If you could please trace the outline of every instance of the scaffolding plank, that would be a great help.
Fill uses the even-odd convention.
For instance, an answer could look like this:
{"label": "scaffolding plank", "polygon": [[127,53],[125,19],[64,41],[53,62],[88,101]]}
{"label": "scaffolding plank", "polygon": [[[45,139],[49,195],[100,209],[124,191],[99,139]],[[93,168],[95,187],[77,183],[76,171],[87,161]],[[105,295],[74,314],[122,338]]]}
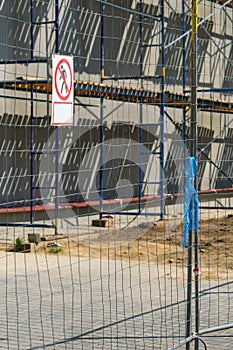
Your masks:
{"label": "scaffolding plank", "polygon": [[[101,83],[80,81],[76,80],[74,83],[74,92],[76,96],[98,98],[102,97],[109,100],[115,100],[133,103],[137,103],[141,102],[145,104],[161,105],[162,97],[162,92],[143,89],[135,89],[137,88],[108,85]],[[26,80],[26,77],[19,81],[8,81],[0,82],[0,89],[6,89],[29,92],[32,91],[39,93],[52,94],[52,81],[39,81],[34,79]],[[214,112],[233,113],[233,103],[224,101],[205,98],[197,98],[198,109],[204,111]],[[165,91],[165,106],[173,108],[189,108],[191,105],[191,96],[187,94],[176,93],[168,91]]]}

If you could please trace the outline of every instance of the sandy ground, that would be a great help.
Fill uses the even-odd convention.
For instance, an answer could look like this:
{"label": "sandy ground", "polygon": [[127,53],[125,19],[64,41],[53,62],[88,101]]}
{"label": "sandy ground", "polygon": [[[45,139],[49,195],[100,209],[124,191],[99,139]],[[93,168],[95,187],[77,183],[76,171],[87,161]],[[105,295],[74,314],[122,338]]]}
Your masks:
{"label": "sandy ground", "polygon": [[[73,257],[122,261],[128,264],[140,262],[145,262],[162,266],[168,265],[174,270],[179,271],[183,279],[187,265],[188,249],[181,248],[183,224],[173,225],[167,221],[158,221],[153,224],[148,226],[143,224],[133,227],[127,227],[121,230],[112,228],[103,228],[91,233],[87,231],[87,234],[81,237],[73,235],[66,238],[50,241],[44,241],[32,246],[31,255],[35,250],[39,254],[55,255]],[[233,277],[233,217],[230,215],[227,217],[219,219],[201,220],[199,230],[199,265],[203,279],[207,279]],[[8,250],[13,248],[13,245],[8,245]],[[0,249],[5,250],[4,245]]]}

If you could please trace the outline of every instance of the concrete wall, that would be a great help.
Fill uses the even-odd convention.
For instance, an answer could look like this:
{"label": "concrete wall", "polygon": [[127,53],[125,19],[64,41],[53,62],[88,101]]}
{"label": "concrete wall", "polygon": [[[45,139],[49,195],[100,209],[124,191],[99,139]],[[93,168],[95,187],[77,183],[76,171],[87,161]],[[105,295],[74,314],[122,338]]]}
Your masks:
{"label": "concrete wall", "polygon": [[[143,42],[152,46],[140,50],[140,3],[128,0],[124,2],[124,9],[120,8],[121,2],[115,0],[112,5],[106,5],[104,15],[104,67],[106,83],[160,91],[160,79],[135,79],[140,73],[140,52],[143,56],[143,74],[150,76],[161,76],[161,54],[160,47],[154,45],[161,44],[161,21],[152,19],[151,16],[158,16],[160,9],[157,1],[146,1],[142,9],[148,16],[143,19]],[[47,119],[35,122],[34,133],[34,145],[31,144],[31,120],[27,117],[32,113],[31,95],[27,92],[8,91],[1,89],[0,94],[1,134],[0,204],[6,206],[28,204],[30,200],[31,168],[31,150],[54,149],[55,145],[53,137],[54,128],[50,126]],[[4,60],[31,59],[30,14],[30,0],[2,1],[0,9],[0,64],[0,79],[14,81],[17,77],[24,76],[40,79],[51,79],[51,56],[55,51],[55,33],[53,23],[34,25],[33,33],[34,43],[33,58],[48,58],[48,63],[6,64]],[[59,20],[60,30],[60,53],[74,55],[75,79],[100,82],[100,32],[101,28],[100,5],[97,1],[61,0]],[[207,18],[199,28],[198,37],[198,85],[199,89],[226,88],[232,87],[232,24],[230,7],[218,12],[219,5],[206,0],[199,7],[199,20]],[[68,201],[83,200],[78,184],[80,169],[84,159],[91,172],[94,166],[91,162],[98,163],[98,150],[100,107],[98,99],[77,97],[74,113],[74,127],[79,129],[79,139],[72,139],[72,134],[76,133],[73,128],[66,128],[62,131],[66,136],[61,146],[63,150],[61,161],[63,199]],[[232,154],[232,129],[227,130],[231,125],[231,114],[200,112],[198,114],[199,147],[204,150],[199,156],[199,189],[226,187],[232,187],[233,173],[231,164]],[[126,102],[104,100],[103,116],[105,123],[105,140],[116,139],[134,140],[139,143],[139,130],[137,126],[140,122],[139,105]],[[128,194],[127,185],[123,183],[117,189],[128,195],[138,195],[138,165],[130,165],[131,160],[127,158],[131,147],[126,145],[119,151],[114,143],[115,160],[108,161],[104,175],[105,197],[116,197],[116,180],[124,171],[124,176],[133,186]],[[182,137],[169,119],[165,116],[165,156],[166,160],[165,175],[166,192],[175,193],[182,185],[182,173],[180,165],[183,155]],[[183,56],[182,41],[178,41],[166,49],[166,89],[175,92],[182,92],[183,76]],[[160,111],[159,106],[146,106],[142,106],[143,140],[145,147],[151,150],[159,144],[159,133]],[[182,33],[182,15],[181,2],[171,1],[165,4],[165,45],[175,41]],[[159,156],[150,155],[141,162],[145,180],[149,182],[158,181],[160,171]],[[39,22],[54,19],[54,1],[34,1],[34,21]],[[33,93],[33,116],[51,115],[51,97]],[[53,187],[55,179],[54,174],[46,176],[40,172],[41,155],[37,154],[34,158],[34,183],[47,181]],[[186,37],[185,47],[187,68],[186,89],[190,90],[191,80],[191,42],[189,33]],[[166,112],[177,124],[182,125],[183,111],[175,108],[166,108]],[[231,97],[230,93],[200,92],[199,96],[229,101]],[[52,189],[48,194],[35,189],[35,199],[37,203],[49,201],[55,197]],[[186,1],[186,31],[191,29],[191,16],[190,1]],[[144,193],[159,193],[161,188],[158,184],[143,186]],[[114,77],[127,75],[133,77],[128,80],[110,80]],[[89,184],[83,184],[85,195],[92,196]],[[49,158],[51,168],[54,172],[54,158]],[[215,137],[217,142],[210,143]],[[75,142],[69,144],[70,138]],[[190,110],[186,117],[190,118]]]}

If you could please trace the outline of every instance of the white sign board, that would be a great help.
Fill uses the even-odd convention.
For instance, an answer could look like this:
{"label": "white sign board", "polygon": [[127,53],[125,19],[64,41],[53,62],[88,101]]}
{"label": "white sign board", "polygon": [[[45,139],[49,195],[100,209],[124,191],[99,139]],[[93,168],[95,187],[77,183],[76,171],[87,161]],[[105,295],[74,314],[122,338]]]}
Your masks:
{"label": "white sign board", "polygon": [[74,98],[73,75],[73,57],[71,56],[53,55],[52,60],[52,69],[53,73],[52,86],[52,113],[51,124],[56,126],[63,125],[73,125],[73,112]]}

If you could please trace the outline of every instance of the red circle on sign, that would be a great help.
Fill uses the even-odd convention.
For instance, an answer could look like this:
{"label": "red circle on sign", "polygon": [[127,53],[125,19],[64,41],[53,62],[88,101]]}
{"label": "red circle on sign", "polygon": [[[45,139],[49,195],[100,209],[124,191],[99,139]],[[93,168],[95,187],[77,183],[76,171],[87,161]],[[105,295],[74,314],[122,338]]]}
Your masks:
{"label": "red circle on sign", "polygon": [[[60,99],[64,101],[68,99],[70,95],[72,88],[72,81],[73,81],[72,77],[72,73],[71,68],[69,62],[65,59],[63,59],[58,62],[58,63],[55,70],[55,87],[57,94]],[[58,90],[57,81],[57,76],[58,72],[60,73],[62,80],[63,78],[63,84],[64,82],[67,92],[68,93],[64,96],[60,94],[62,93]],[[69,86],[67,85],[66,80],[62,71],[60,67],[62,63],[64,63],[68,66],[70,77],[70,82]]]}

